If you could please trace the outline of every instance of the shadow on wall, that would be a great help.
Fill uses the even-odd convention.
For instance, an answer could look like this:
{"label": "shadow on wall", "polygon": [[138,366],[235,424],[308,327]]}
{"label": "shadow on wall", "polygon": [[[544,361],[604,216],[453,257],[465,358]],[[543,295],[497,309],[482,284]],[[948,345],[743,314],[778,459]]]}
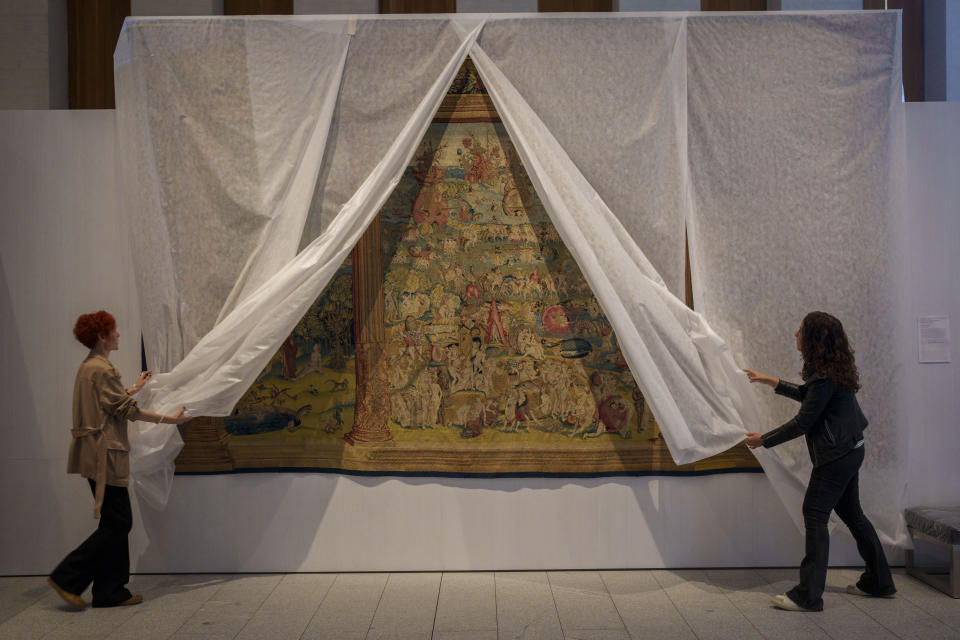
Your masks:
{"label": "shadow on wall", "polygon": [[[69,416],[65,417],[62,447],[49,452],[45,446],[39,403],[46,401],[44,394],[70,392],[60,389],[47,387],[33,391],[20,323],[31,322],[29,318],[18,317],[16,306],[9,287],[4,265],[0,261],[0,353],[3,365],[0,378],[5,398],[15,400],[5,404],[3,411],[4,444],[1,476],[4,490],[0,495],[0,511],[5,526],[0,526],[0,574],[14,575],[50,571],[62,555],[83,539],[73,534],[74,528],[63,519],[65,499],[83,495],[90,497],[88,488],[77,483],[56,488],[53,474],[66,477],[64,472],[66,449],[69,439]],[[56,379],[51,372],[45,371],[42,380],[49,383]],[[37,504],[62,508],[37,508]],[[45,354],[32,354],[39,358]]]}
{"label": "shadow on wall", "polygon": [[[168,507],[163,513],[141,508],[132,540],[135,573],[204,573],[401,571],[548,570],[779,566],[793,565],[802,549],[802,539],[764,479],[756,474],[728,474],[690,477],[526,478],[417,478],[348,476],[336,474],[271,472],[177,477]],[[848,565],[856,551],[841,539],[833,561]]]}
{"label": "shadow on wall", "polygon": [[[336,485],[334,475],[317,484],[301,474],[242,473],[204,476],[176,476],[166,510],[159,511],[137,500],[135,507],[135,525],[131,540],[131,564],[134,571],[141,573],[210,572],[295,572],[301,570],[315,543],[323,544],[317,533]],[[309,492],[298,491],[298,485],[309,485]],[[309,501],[300,498],[309,494]]]}
{"label": "shadow on wall", "polygon": [[[362,570],[499,570],[630,569],[672,567],[782,566],[793,563],[802,545],[800,536],[763,476],[756,473],[696,476],[621,476],[598,478],[349,478],[368,494],[364,518],[367,528],[389,531],[380,541],[380,548],[390,565]],[[389,482],[405,485],[401,493],[384,490]],[[422,491],[423,499],[410,498],[410,492]],[[368,532],[353,531],[361,542]],[[338,502],[332,513],[343,516]],[[786,545],[769,543],[771,537]]]}
{"label": "shadow on wall", "polygon": [[[635,477],[569,478],[545,477],[511,478],[441,478],[353,477],[349,480],[369,491],[391,482],[404,484],[402,504],[393,504],[382,498],[371,498],[385,511],[380,517],[384,528],[394,524],[396,533],[383,539],[383,546],[397,550],[388,557],[397,557],[396,564],[381,570],[547,570],[658,567],[657,558],[667,559],[672,533],[664,526],[658,497],[660,477]],[[409,499],[409,492],[423,490],[424,500]]]}

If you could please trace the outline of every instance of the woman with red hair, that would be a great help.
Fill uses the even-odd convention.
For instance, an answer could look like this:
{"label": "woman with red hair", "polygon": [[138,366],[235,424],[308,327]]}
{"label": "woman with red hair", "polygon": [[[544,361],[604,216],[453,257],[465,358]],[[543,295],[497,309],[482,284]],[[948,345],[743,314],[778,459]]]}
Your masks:
{"label": "woman with red hair", "polygon": [[143,372],[134,386],[128,389],[123,386],[119,372],[109,359],[109,353],[118,349],[119,339],[115,317],[103,310],[78,317],[73,334],[90,352],[78,370],[73,395],[73,437],[68,456],[68,473],[77,473],[87,479],[95,498],[94,517],[99,519],[98,528],[59,564],[48,579],[49,584],[72,608],[83,609],[86,605],[80,594],[92,583],[93,607],[105,607],[139,604],[143,596],[132,594],[126,587],[129,577],[128,534],[132,527],[132,515],[127,487],[129,482],[129,443],[127,433],[127,420],[141,420],[158,423],[181,424],[190,419],[183,408],[171,417],[140,409],[133,397],[151,377],[151,371]]}

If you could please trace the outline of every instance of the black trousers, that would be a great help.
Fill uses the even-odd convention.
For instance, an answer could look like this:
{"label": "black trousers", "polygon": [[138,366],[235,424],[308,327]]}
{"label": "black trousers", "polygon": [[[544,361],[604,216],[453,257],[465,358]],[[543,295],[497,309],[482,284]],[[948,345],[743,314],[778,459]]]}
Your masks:
{"label": "black trousers", "polygon": [[[129,560],[128,535],[132,527],[132,512],[127,488],[107,485],[105,489],[105,496],[97,529],[59,564],[50,576],[61,588],[68,592],[79,595],[92,583],[93,606],[111,606],[126,600],[132,596],[125,586],[129,580]],[[91,490],[95,489],[94,481],[89,480]]]}
{"label": "black trousers", "polygon": [[800,567],[800,583],[786,594],[796,603],[805,608],[820,611],[823,607],[822,593],[825,587],[830,542],[827,524],[831,510],[835,511],[840,519],[850,530],[856,542],[858,550],[866,565],[865,570],[857,584],[858,589],[872,595],[891,595],[896,591],[883,549],[873,526],[863,513],[859,497],[858,473],[864,458],[864,449],[862,445],[838,459],[813,469],[803,504],[806,554]]}

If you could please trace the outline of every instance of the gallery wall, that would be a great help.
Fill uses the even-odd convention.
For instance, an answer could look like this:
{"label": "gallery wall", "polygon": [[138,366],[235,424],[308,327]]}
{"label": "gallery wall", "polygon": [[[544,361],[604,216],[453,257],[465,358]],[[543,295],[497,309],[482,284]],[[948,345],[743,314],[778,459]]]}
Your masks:
{"label": "gallery wall", "polygon": [[88,351],[71,337],[76,315],[105,308],[117,316],[121,350],[115,361],[127,378],[136,374],[139,363],[139,320],[125,226],[118,209],[114,159],[113,111],[31,111],[5,111],[0,114],[0,192],[2,199],[0,222],[0,363],[3,415],[0,432],[6,441],[0,454],[0,480],[4,487],[0,500],[0,545],[0,573],[48,573],[48,565],[67,545],[79,542],[94,524],[89,488],[75,476],[66,477],[66,456],[71,424],[71,395],[76,369]]}
{"label": "gallery wall", "polygon": [[[168,508],[160,513],[136,504],[131,549],[134,572],[170,572],[440,570],[569,568],[789,566],[799,564],[803,539],[762,474],[728,474],[694,477],[629,477],[586,479],[509,479],[379,478],[310,473],[294,474],[255,473],[249,474],[177,477]],[[107,307],[120,319],[121,349],[114,358],[129,385],[139,371],[138,315],[123,215],[115,198],[113,112],[8,111],[0,113],[0,193],[4,196],[0,226],[0,386],[5,414],[0,429],[6,446],[0,452],[0,574],[45,574],[68,549],[81,541],[93,527],[89,489],[78,477],[65,475],[73,375],[86,352],[69,334],[78,313]],[[960,159],[960,104],[907,104],[908,210],[901,241],[909,259],[902,280],[905,309],[898,323],[913,351],[902,354],[907,376],[900,398],[911,420],[908,504],[954,504],[960,480],[960,445],[956,421],[960,377],[955,364],[919,364],[915,355],[917,315],[960,316],[960,219],[955,213],[960,189],[951,170]],[[837,565],[857,564],[856,551],[848,535],[836,534],[830,560]]]}
{"label": "gallery wall", "polygon": [[[909,314],[902,329],[909,337],[909,353],[905,354],[904,414],[912,417],[904,427],[910,432],[910,481],[907,492],[908,504],[951,505],[960,504],[960,396],[960,369],[956,363],[960,355],[956,342],[960,334],[960,278],[960,184],[957,180],[957,168],[960,164],[960,106],[955,101],[907,104],[907,151],[908,205],[904,246],[908,262],[905,293]],[[952,364],[919,364],[917,317],[947,315],[952,323]]]}

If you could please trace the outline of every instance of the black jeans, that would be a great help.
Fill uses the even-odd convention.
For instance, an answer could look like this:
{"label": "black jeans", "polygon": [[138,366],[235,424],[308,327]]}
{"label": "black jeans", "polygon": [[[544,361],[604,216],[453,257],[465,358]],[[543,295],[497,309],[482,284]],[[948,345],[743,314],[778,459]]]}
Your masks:
{"label": "black jeans", "polygon": [[825,587],[830,540],[827,526],[830,512],[835,510],[839,518],[850,530],[857,544],[857,548],[867,567],[856,586],[868,594],[880,596],[892,594],[896,591],[883,549],[873,526],[863,513],[859,499],[858,472],[864,458],[864,449],[863,445],[838,459],[813,469],[803,504],[806,554],[800,567],[800,583],[786,594],[796,603],[805,608],[820,611],[823,607],[822,593]]}
{"label": "black jeans", "polygon": [[[97,529],[59,564],[50,576],[56,584],[69,593],[81,595],[92,581],[93,606],[111,606],[126,600],[132,596],[125,586],[129,579],[129,562],[128,535],[132,527],[132,514],[127,488],[107,485]],[[89,483],[93,491],[95,485],[92,479]]]}

